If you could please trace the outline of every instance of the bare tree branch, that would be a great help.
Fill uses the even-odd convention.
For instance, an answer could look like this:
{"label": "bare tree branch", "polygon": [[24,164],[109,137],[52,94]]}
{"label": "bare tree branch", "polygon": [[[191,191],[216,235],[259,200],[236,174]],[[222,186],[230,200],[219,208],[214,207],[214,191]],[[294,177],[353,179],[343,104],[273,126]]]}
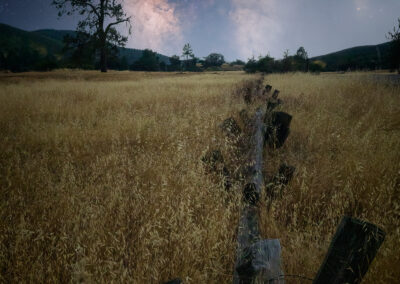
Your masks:
{"label": "bare tree branch", "polygon": [[130,22],[131,17],[129,17],[124,19],[123,19],[113,23],[108,24],[108,25],[105,30],[105,34],[107,34],[110,28],[113,26],[126,22]]}

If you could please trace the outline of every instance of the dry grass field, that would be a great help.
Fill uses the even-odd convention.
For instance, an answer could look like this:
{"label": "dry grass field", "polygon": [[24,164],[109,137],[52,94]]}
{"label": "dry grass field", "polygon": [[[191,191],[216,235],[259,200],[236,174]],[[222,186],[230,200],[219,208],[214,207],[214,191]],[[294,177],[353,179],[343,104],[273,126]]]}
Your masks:
{"label": "dry grass field", "polygon": [[[219,123],[229,116],[237,117],[244,104],[234,94],[243,81],[259,77],[238,72],[223,72],[215,74],[183,74],[112,72],[105,75],[94,72],[72,71],[57,71],[52,73],[0,74],[0,282],[100,282],[159,283],[179,276],[186,283],[231,283],[235,257],[236,233],[240,204],[240,191],[235,186],[230,194],[225,191],[221,182],[206,173],[201,158],[209,148],[221,148],[224,154],[229,153],[229,145],[218,128]],[[365,283],[395,283],[400,277],[400,138],[400,86],[371,80],[366,74],[334,75],[287,74],[267,76],[265,82],[280,90],[285,104],[280,108],[293,115],[291,134],[283,148],[266,152],[266,175],[272,175],[283,160],[297,167],[295,176],[280,200],[276,201],[269,212],[261,208],[262,231],[265,238],[281,238],[285,273],[314,276],[321,263],[337,225],[344,214],[361,218],[381,226],[387,232],[387,237],[365,279]],[[287,283],[302,283],[288,278]]]}
{"label": "dry grass field", "polygon": [[280,90],[284,101],[283,110],[293,115],[290,135],[285,145],[277,151],[267,151],[266,164],[272,175],[281,161],[296,166],[296,174],[294,179],[286,189],[282,199],[274,204],[271,212],[261,211],[262,216],[264,237],[280,238],[283,248],[285,274],[300,274],[313,277],[321,264],[329,246],[333,234],[343,215],[349,215],[369,221],[383,228],[388,235],[368,273],[363,283],[398,283],[400,276],[400,85],[394,85],[383,80],[371,80],[371,74],[356,73],[345,75],[270,75],[267,82]]}

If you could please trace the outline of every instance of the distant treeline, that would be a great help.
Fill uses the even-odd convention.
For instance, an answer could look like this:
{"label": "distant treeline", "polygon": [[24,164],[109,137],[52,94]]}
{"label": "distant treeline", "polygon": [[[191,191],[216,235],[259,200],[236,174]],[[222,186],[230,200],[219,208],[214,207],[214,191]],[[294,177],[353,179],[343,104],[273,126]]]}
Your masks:
{"label": "distant treeline", "polygon": [[253,58],[249,59],[244,68],[245,71],[251,73],[257,72],[276,73],[299,71],[310,72],[332,71],[367,70],[388,69],[395,70],[397,67],[396,60],[393,60],[396,52],[396,47],[393,43],[389,42],[375,46],[366,46],[356,47],[318,57],[309,58],[304,48],[300,47],[294,55],[290,55],[287,49],[282,59],[275,59],[269,55],[265,56],[261,56],[257,59]]}
{"label": "distant treeline", "polygon": [[[168,57],[148,49],[142,50],[108,46],[107,68],[115,70],[153,71],[189,71],[193,72],[227,70],[244,70],[249,73],[260,72],[270,73],[299,71],[308,72],[360,70],[393,69],[398,68],[399,44],[395,45],[394,41],[374,46],[366,46],[356,47],[321,56],[310,58],[304,48],[300,47],[294,55],[290,55],[288,49],[284,53],[282,59],[276,59],[268,55],[249,59],[246,63],[240,60],[226,64],[223,54],[213,53],[204,58],[199,58],[194,55],[190,44],[185,44],[181,56],[176,55]],[[60,68],[100,69],[99,55],[90,44],[81,45],[79,38],[87,35],[71,31],[43,30],[31,32],[24,31],[4,24],[0,24],[0,69],[15,72],[21,72],[34,70],[41,71],[47,71]]]}
{"label": "distant treeline", "polygon": [[[42,30],[31,32],[24,31],[4,24],[0,24],[0,70],[8,70],[14,72],[37,71],[48,71],[61,68],[76,68],[90,70],[100,69],[100,64],[99,55],[94,46],[89,43],[84,45],[80,44],[85,34],[79,34],[73,31]],[[170,57],[157,53],[149,49],[142,50],[118,47],[108,46],[107,68],[115,70],[156,71],[189,71],[200,72],[206,70],[221,70],[222,64],[226,70],[228,68],[223,55],[217,53],[213,53],[202,59],[199,58],[194,55],[189,44],[186,43],[182,56],[175,55]],[[243,66],[245,62],[238,60],[229,64],[235,66],[235,70],[239,69],[237,65]]]}
{"label": "distant treeline", "polygon": [[[275,59],[269,55],[256,58],[250,58],[246,63],[240,60],[229,63],[232,66],[242,66],[245,71],[249,73],[259,72],[272,73],[277,73],[298,71],[307,72],[362,70],[389,69],[395,69],[395,65],[391,64],[389,53],[390,45],[387,43],[382,46],[381,57],[379,61],[377,54],[374,58],[366,47],[359,50],[350,50],[345,54],[333,54],[309,59],[304,48],[299,48],[295,55],[289,55],[287,50],[282,59]],[[21,72],[33,70],[40,71],[47,71],[60,68],[77,68],[90,70],[99,69],[99,64],[96,55],[85,49],[72,51],[64,49],[64,53],[60,56],[55,54],[48,53],[44,55],[37,50],[29,47],[29,44],[20,44],[8,49],[7,53],[0,51],[0,69],[15,72]],[[110,53],[107,64],[109,69],[118,70],[149,71],[185,71],[200,72],[205,70],[214,71],[221,70],[221,66],[225,63],[224,56],[220,54],[213,53],[203,59],[195,57],[184,59],[177,55],[160,58],[160,54],[148,49],[141,51],[141,56],[130,65],[128,56],[121,54],[123,52],[116,50]],[[356,52],[358,55],[351,54]]]}

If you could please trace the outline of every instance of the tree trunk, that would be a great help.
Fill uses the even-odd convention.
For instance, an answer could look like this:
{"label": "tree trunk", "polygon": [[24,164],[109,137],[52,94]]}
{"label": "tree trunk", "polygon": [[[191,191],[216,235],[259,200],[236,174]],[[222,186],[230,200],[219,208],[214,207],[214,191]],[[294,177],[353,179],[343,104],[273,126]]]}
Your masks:
{"label": "tree trunk", "polygon": [[107,72],[107,57],[105,44],[101,47],[100,64],[101,72]]}
{"label": "tree trunk", "polygon": [[100,64],[101,72],[105,73],[106,71],[107,73],[107,54],[106,52],[107,36],[104,30],[105,9],[105,0],[100,0],[100,13],[98,30],[99,34],[100,44]]}

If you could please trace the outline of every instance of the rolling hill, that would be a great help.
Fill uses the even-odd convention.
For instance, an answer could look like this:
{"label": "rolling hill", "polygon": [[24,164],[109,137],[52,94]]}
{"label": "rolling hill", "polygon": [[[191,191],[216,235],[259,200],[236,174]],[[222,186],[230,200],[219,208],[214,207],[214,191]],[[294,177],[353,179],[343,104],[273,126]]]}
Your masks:
{"label": "rolling hill", "polygon": [[350,48],[320,56],[310,58],[311,61],[321,61],[326,64],[325,71],[332,71],[352,69],[386,69],[390,68],[390,61],[389,57],[390,49],[390,42],[377,45],[359,46]]}
{"label": "rolling hill", "polygon": [[[63,50],[64,44],[63,40],[66,35],[74,35],[76,32],[69,30],[58,30],[46,29],[34,31],[26,31],[4,24],[0,24],[0,61],[4,61],[4,59],[12,55],[15,61],[20,61],[21,65],[25,65],[27,67],[20,70],[12,70],[15,71],[25,71],[35,64],[34,60],[39,58],[54,58],[57,62],[67,58]],[[143,50],[120,47],[118,57],[125,60],[128,65],[134,64],[142,55]],[[169,57],[158,53],[159,60],[169,65]]]}
{"label": "rolling hill", "polygon": [[[34,31],[26,31],[4,24],[0,24],[0,69],[8,69],[13,71],[42,70],[49,70],[48,66],[59,66],[59,62],[66,62],[69,58],[63,51],[64,44],[63,40],[66,35],[74,35],[75,32],[70,30],[60,30],[46,29]],[[391,67],[389,56],[390,50],[390,42],[377,45],[362,46],[354,47],[323,55],[310,58],[311,61],[318,61],[325,66],[324,71],[328,71],[370,69],[387,69]],[[119,47],[118,58],[129,66],[141,58],[143,50]],[[169,57],[161,54],[157,54],[160,61],[170,65]]]}
{"label": "rolling hill", "polygon": [[[57,30],[46,29],[42,30],[38,30],[31,33],[33,33],[41,35],[58,41],[62,43],[63,45],[63,41],[64,37],[68,35],[73,36],[75,33],[75,31],[69,30]],[[120,47],[118,48],[119,52],[119,57],[125,57],[127,60],[129,65],[130,65],[137,61],[142,56],[143,50],[130,48]],[[169,64],[169,57],[161,54],[157,53],[159,57],[160,61],[165,62],[163,63]]]}
{"label": "rolling hill", "polygon": [[8,53],[12,51],[17,51],[21,49],[29,49],[35,51],[39,54],[43,56],[50,54],[57,56],[61,55],[61,53],[63,46],[63,42],[54,38],[34,32],[29,32],[19,29],[13,27],[5,24],[0,24],[0,50],[3,54]]}

